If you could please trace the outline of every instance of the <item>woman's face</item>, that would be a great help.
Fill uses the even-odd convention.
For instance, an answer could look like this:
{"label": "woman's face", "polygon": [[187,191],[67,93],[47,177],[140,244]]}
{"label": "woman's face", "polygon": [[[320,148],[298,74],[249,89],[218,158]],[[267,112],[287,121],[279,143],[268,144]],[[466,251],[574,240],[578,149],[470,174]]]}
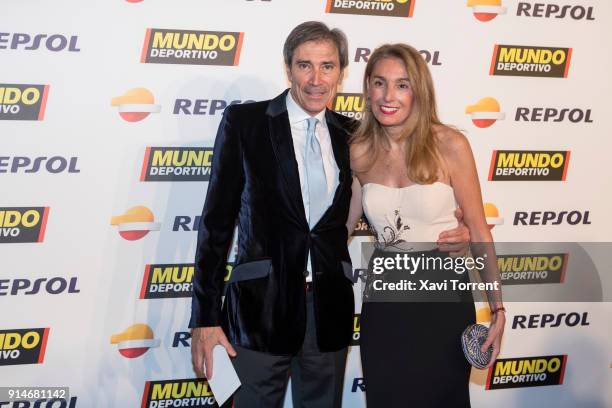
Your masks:
{"label": "woman's face", "polygon": [[381,60],[376,63],[368,82],[368,95],[373,113],[378,122],[390,132],[400,131],[410,115],[412,110],[413,96],[413,92],[404,63],[399,59],[392,57],[388,57]]}

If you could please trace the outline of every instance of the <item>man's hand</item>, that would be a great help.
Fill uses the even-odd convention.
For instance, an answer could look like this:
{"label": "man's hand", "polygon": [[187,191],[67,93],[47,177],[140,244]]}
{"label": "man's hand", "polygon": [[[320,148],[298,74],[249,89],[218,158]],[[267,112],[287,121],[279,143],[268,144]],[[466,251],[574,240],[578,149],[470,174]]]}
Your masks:
{"label": "man's hand", "polygon": [[[229,342],[220,326],[213,327],[200,327],[192,329],[191,349],[193,369],[197,377],[211,379],[213,374],[213,348],[218,344],[222,345],[226,350],[230,357],[236,357],[236,352]],[[204,374],[204,364],[206,372]]]}
{"label": "man's hand", "polygon": [[494,315],[493,320],[489,328],[489,333],[486,340],[483,344],[481,348],[481,352],[485,353],[492,344],[493,346],[493,350],[491,358],[487,368],[492,367],[500,351],[501,342],[503,335],[505,323],[505,312],[499,312]]}
{"label": "man's hand", "polygon": [[441,232],[438,238],[437,243],[441,251],[448,252],[450,256],[463,256],[468,252],[470,241],[470,234],[469,230],[463,222],[463,211],[458,207],[455,212],[455,216],[458,222],[458,226],[454,229]]}

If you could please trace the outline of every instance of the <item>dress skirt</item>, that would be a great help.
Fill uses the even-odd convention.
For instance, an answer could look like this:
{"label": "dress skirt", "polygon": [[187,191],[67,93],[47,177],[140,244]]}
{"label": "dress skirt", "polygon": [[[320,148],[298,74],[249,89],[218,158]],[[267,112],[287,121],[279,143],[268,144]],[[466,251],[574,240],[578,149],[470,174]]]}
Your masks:
{"label": "dress skirt", "polygon": [[470,407],[469,388],[469,380],[471,368],[462,351],[460,336],[468,325],[475,323],[475,310],[471,293],[462,293],[460,302],[365,301],[362,306],[360,348],[367,404],[367,408],[437,408]]}

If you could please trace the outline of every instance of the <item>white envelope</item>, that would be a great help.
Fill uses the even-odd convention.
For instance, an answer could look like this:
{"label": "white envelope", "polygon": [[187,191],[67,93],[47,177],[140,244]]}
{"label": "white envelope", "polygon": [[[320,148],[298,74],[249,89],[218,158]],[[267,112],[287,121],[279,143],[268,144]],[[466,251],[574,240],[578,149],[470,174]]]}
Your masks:
{"label": "white envelope", "polygon": [[239,388],[241,384],[236,372],[224,347],[220,345],[216,345],[213,349],[213,374],[212,379],[207,380],[209,385],[218,405],[220,406],[232,396],[235,391]]}

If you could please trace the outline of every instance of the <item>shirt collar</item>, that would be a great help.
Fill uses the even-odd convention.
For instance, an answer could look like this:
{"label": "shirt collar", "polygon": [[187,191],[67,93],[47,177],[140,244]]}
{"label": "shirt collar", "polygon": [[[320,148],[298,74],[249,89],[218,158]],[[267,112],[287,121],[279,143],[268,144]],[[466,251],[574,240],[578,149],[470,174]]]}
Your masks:
{"label": "shirt collar", "polygon": [[[301,122],[311,117],[311,115],[304,111],[297,103],[292,96],[290,90],[286,97],[286,105],[290,123],[293,124]],[[313,117],[318,119],[321,126],[326,126],[325,117],[325,109]]]}

